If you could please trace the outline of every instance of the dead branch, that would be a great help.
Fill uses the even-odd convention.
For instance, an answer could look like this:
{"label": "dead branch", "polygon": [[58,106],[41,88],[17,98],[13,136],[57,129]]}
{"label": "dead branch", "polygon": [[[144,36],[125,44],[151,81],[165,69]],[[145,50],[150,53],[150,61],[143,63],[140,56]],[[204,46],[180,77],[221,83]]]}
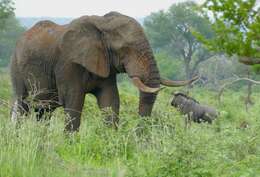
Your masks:
{"label": "dead branch", "polygon": [[247,57],[245,56],[243,57],[239,57],[239,62],[244,64],[247,65],[251,65],[260,64],[260,58]]}
{"label": "dead branch", "polygon": [[236,75],[233,76],[235,76],[235,80],[232,81],[228,83],[226,83],[223,85],[221,87],[218,93],[218,100],[219,104],[221,101],[221,97],[225,89],[226,88],[231,85],[237,82],[242,81],[247,81],[253,84],[260,84],[260,81],[257,81],[247,78],[244,77],[242,78]]}

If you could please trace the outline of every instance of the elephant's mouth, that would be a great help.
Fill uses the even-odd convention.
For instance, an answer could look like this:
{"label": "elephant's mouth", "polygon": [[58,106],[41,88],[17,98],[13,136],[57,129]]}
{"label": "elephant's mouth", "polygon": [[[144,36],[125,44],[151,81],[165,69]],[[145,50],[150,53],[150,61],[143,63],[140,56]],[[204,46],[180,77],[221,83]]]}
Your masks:
{"label": "elephant's mouth", "polygon": [[[159,87],[153,88],[148,86],[143,83],[139,77],[132,77],[131,79],[134,85],[141,91],[147,93],[155,93],[163,89],[165,87]],[[172,87],[177,87],[184,86],[190,84],[195,81],[200,77],[197,76],[189,80],[179,81],[175,81],[167,79],[160,78],[160,84],[165,86]]]}

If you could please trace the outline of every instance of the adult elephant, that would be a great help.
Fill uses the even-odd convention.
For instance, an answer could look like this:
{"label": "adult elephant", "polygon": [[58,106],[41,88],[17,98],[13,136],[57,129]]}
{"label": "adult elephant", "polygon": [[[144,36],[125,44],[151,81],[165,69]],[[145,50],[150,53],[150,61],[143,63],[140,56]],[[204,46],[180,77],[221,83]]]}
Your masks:
{"label": "adult elephant", "polygon": [[[140,92],[139,113],[142,116],[150,116],[157,93],[160,88],[160,83],[169,86],[182,86],[190,83],[194,80],[186,81],[173,81],[161,79],[152,50],[142,28],[134,19],[116,12],[111,12],[103,16],[84,16],[74,20],[70,24],[62,26],[49,21],[41,21],[24,33],[17,43],[16,48],[11,61],[11,75],[14,92],[14,102],[12,114],[12,120],[17,120],[18,113],[23,114],[29,110],[26,99],[30,93],[36,93],[33,98],[39,102],[41,106],[36,108],[39,112],[38,118],[40,119],[44,111],[52,111],[59,106],[63,106],[68,116],[65,129],[69,131],[73,131],[78,130],[80,123],[80,118],[86,93],[91,93],[95,95],[100,108],[111,107],[113,111],[117,114],[119,113],[119,98],[116,77],[117,74],[126,72]],[[112,120],[116,124],[118,119]]]}

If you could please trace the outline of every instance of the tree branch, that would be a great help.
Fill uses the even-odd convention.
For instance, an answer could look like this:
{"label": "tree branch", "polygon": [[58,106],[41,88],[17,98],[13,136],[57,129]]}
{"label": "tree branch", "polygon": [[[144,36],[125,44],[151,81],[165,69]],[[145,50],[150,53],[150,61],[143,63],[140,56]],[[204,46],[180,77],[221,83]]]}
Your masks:
{"label": "tree branch", "polygon": [[236,79],[231,82],[227,83],[226,83],[223,85],[221,87],[218,94],[218,100],[220,104],[221,100],[221,97],[226,87],[227,87],[237,82],[242,81],[247,81],[252,83],[253,84],[260,84],[260,81],[256,81],[248,78],[241,78],[235,75]]}
{"label": "tree branch", "polygon": [[214,54],[210,54],[206,57],[200,57],[194,64],[192,68],[191,73],[192,75],[194,73],[199,64],[209,59],[214,56]]}
{"label": "tree branch", "polygon": [[247,65],[251,65],[260,64],[260,58],[255,58],[249,57],[243,56],[245,57],[239,57],[239,62],[240,62]]}
{"label": "tree branch", "polygon": [[186,57],[185,50],[183,49],[181,49],[181,53],[183,57],[184,61],[186,61]]}

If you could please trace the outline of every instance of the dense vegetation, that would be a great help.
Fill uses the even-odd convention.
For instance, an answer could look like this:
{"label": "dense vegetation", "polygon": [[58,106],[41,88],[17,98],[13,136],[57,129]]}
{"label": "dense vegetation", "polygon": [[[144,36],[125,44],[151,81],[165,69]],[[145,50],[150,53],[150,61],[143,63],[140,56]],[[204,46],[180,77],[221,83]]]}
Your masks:
{"label": "dense vegetation", "polygon": [[1,87],[0,92],[1,101],[0,112],[0,177],[16,176],[14,177],[68,176],[164,176],[252,176],[260,174],[259,168],[260,160],[260,130],[259,109],[260,103],[259,99],[260,94],[254,94],[255,105],[246,113],[241,99],[242,93],[230,91],[225,92],[222,104],[216,103],[216,93],[202,88],[193,88],[191,95],[202,102],[216,106],[222,115],[211,125],[193,123],[189,128],[185,130],[184,119],[174,108],[169,105],[172,89],[166,90],[160,92],[152,117],[142,118],[136,113],[138,100],[136,89],[126,82],[121,83],[120,88],[121,103],[120,124],[118,131],[105,126],[102,121],[102,113],[97,108],[94,97],[90,96],[86,98],[81,128],[79,133],[69,137],[64,134],[64,115],[61,109],[57,110],[52,118],[49,126],[44,122],[35,122],[33,111],[17,130],[9,120],[9,108],[7,103],[10,99],[10,88],[9,77],[1,75],[0,80]]}

